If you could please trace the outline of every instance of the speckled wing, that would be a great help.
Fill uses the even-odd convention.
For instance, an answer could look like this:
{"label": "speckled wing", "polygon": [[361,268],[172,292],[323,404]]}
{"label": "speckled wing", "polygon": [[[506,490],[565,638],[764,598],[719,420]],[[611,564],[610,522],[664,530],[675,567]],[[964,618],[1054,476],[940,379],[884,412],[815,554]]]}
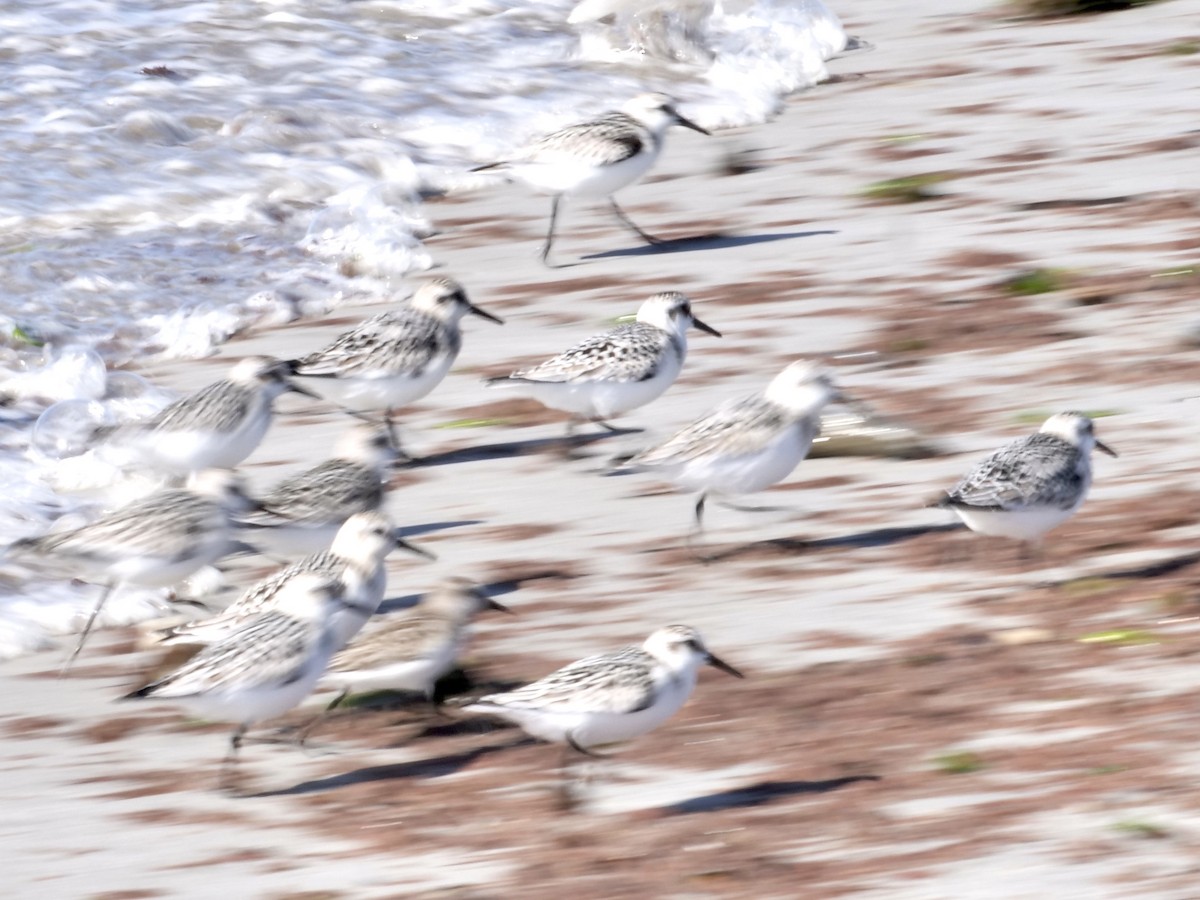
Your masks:
{"label": "speckled wing", "polygon": [[648,134],[638,122],[624,113],[614,112],[592,121],[569,126],[542,137],[529,146],[521,157],[521,161],[537,161],[562,153],[581,163],[600,166],[616,164],[643,152]]}
{"label": "speckled wing", "polygon": [[637,382],[651,379],[659,369],[665,352],[674,352],[666,347],[671,341],[670,335],[660,329],[640,323],[631,323],[582,341],[564,352],[534,367],[516,372],[509,376],[508,380],[549,383],[604,381],[617,382]]}
{"label": "speckled wing", "polygon": [[369,670],[396,663],[426,659],[437,655],[446,642],[453,639],[457,628],[454,623],[442,617],[415,614],[387,616],[379,620],[377,624],[359,635],[353,642],[334,656],[329,666],[329,671],[343,672]]}
{"label": "speckled wing", "polygon": [[711,455],[734,456],[757,453],[788,428],[803,428],[809,442],[817,436],[820,426],[819,417],[796,419],[779,406],[768,401],[761,395],[754,396],[725,403],[691,424],[661,444],[646,450],[631,459],[627,465],[632,467],[685,462]]}
{"label": "speckled wing", "polygon": [[295,374],[311,376],[384,375],[409,374],[419,377],[432,362],[449,354],[457,356],[462,340],[456,329],[448,328],[436,319],[409,307],[369,318],[353,329],[342,334],[326,347],[297,361]]}
{"label": "speckled wing", "polygon": [[653,676],[655,661],[639,647],[631,646],[615,653],[588,657],[570,664],[540,680],[512,691],[483,697],[477,702],[501,707],[588,713],[633,713],[647,708],[654,704],[657,693],[657,685]]}
{"label": "speckled wing", "polygon": [[225,515],[217,505],[186,491],[167,491],[117,511],[76,529],[20,540],[12,545],[12,555],[17,559],[52,566],[90,565],[103,566],[118,560],[142,556],[172,561],[190,557],[199,537],[223,528],[227,525]]}
{"label": "speckled wing", "polygon": [[1069,509],[1078,503],[1085,477],[1078,448],[1050,434],[1037,433],[1004,446],[986,458],[949,491],[939,504],[943,506],[962,506],[985,510],[1011,510],[1029,506],[1047,506]]}
{"label": "speckled wing", "polygon": [[302,677],[309,668],[316,644],[321,638],[320,629],[311,622],[303,621],[278,611],[267,611],[247,623],[224,639],[208,646],[176,671],[139,691],[139,695],[166,698],[217,692],[225,688],[240,690],[256,687],[275,687],[291,683]]}
{"label": "speckled wing", "polygon": [[333,459],[321,464],[307,471],[283,480],[259,501],[263,512],[249,517],[248,522],[263,523],[282,520],[291,523],[319,523],[343,520],[356,513],[379,508],[383,501],[384,487],[378,475],[366,466],[346,460]]}
{"label": "speckled wing", "polygon": [[[244,618],[270,607],[285,584],[297,575],[304,573],[314,573],[340,579],[346,567],[346,560],[331,551],[327,550],[309,556],[295,562],[256,583],[245,591],[216,618],[223,620]],[[202,626],[215,620],[197,623]]]}
{"label": "speckled wing", "polygon": [[227,381],[220,381],[206,387],[195,393],[174,402],[148,419],[115,429],[118,434],[126,428],[139,431],[179,431],[198,430],[231,431],[243,421],[256,394],[253,389]]}

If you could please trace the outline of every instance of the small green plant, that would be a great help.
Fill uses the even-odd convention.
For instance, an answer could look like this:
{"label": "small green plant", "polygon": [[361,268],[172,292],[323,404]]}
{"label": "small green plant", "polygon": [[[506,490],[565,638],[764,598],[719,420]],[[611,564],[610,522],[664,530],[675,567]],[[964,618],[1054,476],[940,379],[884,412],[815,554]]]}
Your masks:
{"label": "small green plant", "polygon": [[1170,836],[1170,832],[1164,827],[1140,820],[1127,820],[1115,823],[1113,827],[1118,831],[1136,837],[1146,839],[1163,839]]}
{"label": "small green plant", "polygon": [[936,769],[943,774],[966,774],[978,771],[985,767],[984,761],[978,754],[968,751],[954,751],[934,757],[932,761]]}
{"label": "small green plant", "polygon": [[1161,639],[1152,632],[1136,629],[1112,629],[1108,630],[1090,633],[1082,636],[1076,640],[1081,643],[1104,644],[1118,646],[1135,646],[1160,643]]}
{"label": "small green plant", "polygon": [[1008,293],[1019,296],[1030,296],[1054,292],[1062,289],[1066,283],[1066,274],[1063,270],[1050,268],[1034,268],[1019,273],[1004,282],[1004,286]]}
{"label": "small green plant", "polygon": [[939,199],[942,195],[935,187],[950,180],[955,176],[947,172],[935,172],[884,180],[870,184],[863,191],[863,195],[873,201],[893,203],[911,203]]}
{"label": "small green plant", "polygon": [[1200,41],[1190,40],[1186,40],[1173,43],[1166,46],[1163,51],[1164,55],[1187,56],[1195,55],[1200,52]]}

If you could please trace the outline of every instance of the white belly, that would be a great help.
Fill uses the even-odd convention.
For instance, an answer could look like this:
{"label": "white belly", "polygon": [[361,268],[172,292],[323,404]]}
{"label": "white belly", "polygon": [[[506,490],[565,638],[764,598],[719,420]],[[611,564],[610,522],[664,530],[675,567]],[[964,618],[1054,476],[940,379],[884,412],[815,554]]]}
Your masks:
{"label": "white belly", "polygon": [[297,376],[298,380],[325,398],[348,408],[363,411],[383,410],[401,408],[426,396],[442,381],[454,362],[454,355],[446,354],[434,361],[415,377],[412,373],[360,375],[349,375],[334,377],[311,377]]}
{"label": "white belly", "polygon": [[792,427],[784,431],[758,451],[734,456],[715,454],[687,461],[674,467],[664,465],[663,472],[679,486],[690,489],[733,495],[758,492],[785,479],[806,456],[811,445],[800,427]]}
{"label": "white belly", "polygon": [[1066,509],[1042,507],[1005,511],[974,510],[955,507],[954,511],[971,530],[981,534],[1003,537],[1024,541],[1035,541],[1047,532],[1069,519],[1077,508]]}
{"label": "white belly", "polygon": [[270,424],[272,416],[269,409],[250,416],[236,429],[225,433],[199,430],[195,431],[155,432],[137,438],[136,451],[145,460],[156,467],[183,474],[209,468],[234,468],[247,458],[259,445]]}
{"label": "white belly", "polygon": [[550,383],[515,382],[514,385],[546,406],[586,419],[608,419],[648,404],[663,394],[676,381],[681,365],[673,353],[671,360],[666,362],[652,378],[634,382],[620,382],[606,381]]}
{"label": "white belly", "polygon": [[640,178],[654,163],[659,152],[655,149],[634,156],[612,165],[593,165],[565,152],[545,152],[535,161],[514,163],[510,166],[513,175],[535,189],[544,193],[591,197],[607,197]]}

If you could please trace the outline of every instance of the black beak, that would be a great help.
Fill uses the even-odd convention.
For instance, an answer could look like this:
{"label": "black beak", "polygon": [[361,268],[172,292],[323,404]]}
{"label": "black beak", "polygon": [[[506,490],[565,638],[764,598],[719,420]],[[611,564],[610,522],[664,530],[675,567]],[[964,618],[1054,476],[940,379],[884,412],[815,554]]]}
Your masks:
{"label": "black beak", "polygon": [[676,124],[683,126],[707,136],[711,134],[710,132],[680,114],[672,107],[670,111],[673,116]]}
{"label": "black beak", "polygon": [[315,399],[321,399],[320,395],[307,388],[289,380],[286,382],[288,391],[296,393]]}
{"label": "black beak", "polygon": [[715,337],[722,337],[721,332],[693,316],[692,319],[692,326]]}
{"label": "black beak", "polygon": [[1095,447],[1101,451],[1114,458],[1118,457],[1117,452],[1100,440],[1095,440]]}
{"label": "black beak", "polygon": [[475,315],[493,322],[497,324],[504,324],[504,320],[488,312],[473,304],[467,303],[468,310]]}
{"label": "black beak", "polygon": [[510,608],[490,598],[485,598],[487,608],[503,612],[509,614],[514,614]]}
{"label": "black beak", "polygon": [[738,678],[744,678],[743,674],[739,671],[709,652],[705,661],[710,665]]}
{"label": "black beak", "polygon": [[437,558],[435,554],[417,545],[411,543],[398,536],[394,537],[396,548],[406,550],[416,555],[435,561]]}

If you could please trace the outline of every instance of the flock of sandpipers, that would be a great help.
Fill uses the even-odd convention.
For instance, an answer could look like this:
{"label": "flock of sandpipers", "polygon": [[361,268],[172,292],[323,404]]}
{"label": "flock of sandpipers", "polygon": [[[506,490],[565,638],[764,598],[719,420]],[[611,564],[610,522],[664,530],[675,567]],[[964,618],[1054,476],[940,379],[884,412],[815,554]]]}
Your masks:
{"label": "flock of sandpipers", "polygon": [[[396,437],[393,414],[436,389],[458,356],[466,314],[502,321],[472,303],[460,283],[435,277],[394,310],[370,318],[300,360],[246,357],[223,379],[177,401],[147,419],[99,429],[93,440],[133,464],[185,479],[77,528],[19,540],[7,549],[7,559],[45,574],[92,580],[104,587],[71,657],[77,656],[107,596],[118,585],[169,586],[218,561],[244,540],[302,558],[252,586],[219,614],[165,631],[163,641],[197,648],[182,666],[127,696],[178,703],[207,718],[235,724],[220,781],[229,786],[244,733],[254,724],[289,711],[320,686],[339,691],[330,709],[350,693],[382,689],[417,691],[432,699],[436,681],[455,667],[472,616],[498,604],[466,579],[447,580],[410,611],[372,619],[386,593],[385,557],[396,547],[426,553],[399,538],[382,510],[390,468],[405,456]],[[673,625],[657,629],[640,646],[582,659],[519,689],[480,697],[461,708],[513,722],[529,734],[585,754],[651,731],[685,704],[704,663],[741,676],[709,651],[695,628]],[[663,441],[623,461],[621,468],[651,472],[697,494],[694,534],[700,531],[706,499],[758,492],[786,478],[809,451],[827,403],[844,399],[826,367],[796,360],[757,394],[724,403]],[[646,299],[633,322],[588,339],[538,365],[489,381],[519,390],[568,415],[568,433],[579,423],[601,424],[655,400],[676,381],[686,356],[689,329],[720,334],[697,317],[684,293],[663,292]],[[1092,420],[1080,413],[1050,416],[1038,432],[988,456],[939,500],[976,532],[1033,542],[1075,513],[1089,492],[1092,448],[1113,452],[1094,436]],[[699,129],[660,94],[646,94],[617,111],[545,136],[511,160],[479,168],[506,172],[553,197],[550,227],[540,256],[548,261],[561,196],[606,196],[620,219],[649,241],[611,197],[651,168],[672,123]],[[287,390],[333,400],[363,420],[348,427],[328,461],[283,481],[263,497],[248,497],[233,470],[258,446],[271,424],[274,399]]]}

